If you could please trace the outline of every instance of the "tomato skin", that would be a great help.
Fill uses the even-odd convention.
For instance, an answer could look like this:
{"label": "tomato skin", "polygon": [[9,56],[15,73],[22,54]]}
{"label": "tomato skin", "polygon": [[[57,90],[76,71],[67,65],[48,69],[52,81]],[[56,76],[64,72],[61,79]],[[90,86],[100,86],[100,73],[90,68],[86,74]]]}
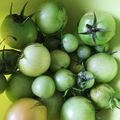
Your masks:
{"label": "tomato skin", "polygon": [[7,82],[6,77],[2,74],[0,74],[0,94],[4,92],[4,91],[7,87]]}
{"label": "tomato skin", "polygon": [[[7,44],[11,47],[18,49],[21,49],[28,45],[32,43],[34,43],[37,38],[37,30],[35,25],[31,19],[29,17],[28,20],[23,24],[22,22],[18,22],[14,21],[13,17],[12,15],[8,15],[4,20],[1,26],[1,35],[3,39],[6,38],[4,41]],[[15,41],[12,37],[5,38],[8,37],[6,36],[12,36],[16,38],[16,39]]]}
{"label": "tomato skin", "polygon": [[33,43],[35,44],[32,44],[28,46],[24,49],[22,54],[21,55],[21,59],[20,57],[18,66],[21,72],[26,75],[28,76],[35,77],[40,75],[46,72],[48,69],[50,65],[51,59],[50,54],[47,48],[43,45],[38,43]]}
{"label": "tomato skin", "polygon": [[61,93],[57,92],[53,95],[53,96],[47,99],[41,99],[41,100],[47,108],[48,112],[48,120],[58,120],[59,117],[60,119],[60,113],[63,102],[63,97]]}
{"label": "tomato skin", "polygon": [[61,120],[89,120],[87,119],[91,120],[95,120],[95,111],[93,106],[91,102],[92,101],[90,101],[87,99],[83,97],[79,96],[74,96],[76,97],[72,97],[70,98],[63,104],[61,112]]}
{"label": "tomato skin", "polygon": [[90,47],[83,45],[81,46],[79,46],[77,50],[77,54],[80,59],[86,59],[91,55],[91,51]]}
{"label": "tomato skin", "polygon": [[66,35],[65,33],[62,39],[62,43],[65,50],[69,53],[74,52],[78,47],[78,43],[79,45],[77,37],[75,35],[68,33]]}
{"label": "tomato skin", "polygon": [[64,28],[67,23],[67,14],[65,9],[55,1],[46,1],[48,2],[44,2],[40,7],[36,15],[36,22],[38,25],[40,29],[43,33],[50,34],[57,32],[62,29]]}
{"label": "tomato skin", "polygon": [[13,73],[9,78],[8,81],[8,85],[6,90],[6,94],[9,99],[13,102],[21,98],[28,97],[34,97],[35,95],[33,93],[31,88],[33,80],[35,79],[34,77],[30,77],[25,75],[20,72],[15,72],[17,73]]}
{"label": "tomato skin", "polygon": [[56,49],[52,51],[51,54],[51,61],[50,70],[52,71],[56,71],[62,68],[68,68],[68,67],[70,64],[70,59],[69,55],[65,52],[61,50],[57,49]]}
{"label": "tomato skin", "polygon": [[[113,16],[105,12],[100,11],[96,11],[95,13],[97,18],[97,28],[100,28],[106,31],[104,32],[97,32],[96,35],[97,36],[96,39],[96,43],[97,45],[101,45],[106,43],[111,40],[111,39],[115,34],[116,28],[116,24],[114,18],[112,17]],[[89,12],[85,14],[81,19],[78,26],[78,32],[81,39],[84,43],[89,45],[94,46],[95,44],[92,37],[91,38],[91,34],[86,35],[82,34],[79,33],[83,33],[87,31],[88,30],[87,25],[87,24],[92,25],[93,25],[94,17],[94,12]]]}
{"label": "tomato skin", "polygon": [[89,58],[88,59],[86,63],[87,69],[88,71],[92,72],[95,77],[96,81],[96,82],[107,83],[105,82],[110,82],[116,75],[118,70],[118,66],[116,61],[111,55],[104,53],[98,53],[94,55]]}
{"label": "tomato skin", "polygon": [[57,90],[61,91],[61,92],[66,90],[72,87],[75,83],[75,79],[74,75],[70,70],[64,69],[60,69],[57,71],[56,72],[54,76],[56,86]]}
{"label": "tomato skin", "polygon": [[46,75],[42,75],[40,76],[39,76],[33,81],[32,86],[32,90],[35,95],[41,98],[48,98],[52,96],[53,96],[53,95],[55,91],[55,84],[52,78]]}
{"label": "tomato skin", "polygon": [[5,115],[5,116],[4,120],[47,120],[47,109],[43,104],[42,106],[41,102],[34,99],[28,98],[25,98],[21,99],[12,104],[7,111]]}
{"label": "tomato skin", "polygon": [[103,109],[98,112],[97,112],[96,116],[96,120],[120,120],[120,109],[115,107],[112,109],[107,109],[105,110]]}
{"label": "tomato skin", "polygon": [[98,85],[92,88],[90,92],[91,99],[94,101],[99,108],[107,109],[113,107],[114,107],[114,101],[113,101],[115,94],[115,92],[113,88],[107,84],[102,84]]}

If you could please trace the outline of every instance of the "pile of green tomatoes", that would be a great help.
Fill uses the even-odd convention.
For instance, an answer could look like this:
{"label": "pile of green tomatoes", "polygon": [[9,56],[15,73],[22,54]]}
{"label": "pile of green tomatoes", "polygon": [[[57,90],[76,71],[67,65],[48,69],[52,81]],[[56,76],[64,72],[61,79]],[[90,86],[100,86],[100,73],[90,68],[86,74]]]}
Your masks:
{"label": "pile of green tomatoes", "polygon": [[[106,12],[102,11],[93,11],[84,13],[84,14],[76,24],[76,31],[72,33],[65,32],[65,29],[69,22],[69,17],[67,11],[62,4],[55,1],[47,1],[42,4],[36,12],[29,15],[25,15],[24,12],[28,2],[24,4],[20,14],[13,13],[12,9],[15,4],[11,3],[10,8],[10,13],[4,19],[0,28],[0,33],[2,37],[0,45],[5,44],[0,51],[0,93],[5,92],[7,96],[13,103],[6,113],[5,120],[66,120],[104,120],[101,116],[97,116],[97,112],[101,110],[111,110],[120,108],[120,94],[116,94],[120,91],[120,89],[114,89],[114,79],[117,75],[119,69],[117,61],[114,56],[114,54],[120,51],[111,51],[109,43],[115,35],[116,31],[116,22],[114,17],[110,14]],[[34,113],[30,110],[36,111],[37,107],[41,106],[42,105],[46,108],[47,114],[45,118],[39,117]],[[9,49],[4,46],[9,45]],[[105,120],[113,120],[109,118]],[[20,103],[23,101],[24,105]],[[114,120],[118,120],[120,117],[118,118]]]}

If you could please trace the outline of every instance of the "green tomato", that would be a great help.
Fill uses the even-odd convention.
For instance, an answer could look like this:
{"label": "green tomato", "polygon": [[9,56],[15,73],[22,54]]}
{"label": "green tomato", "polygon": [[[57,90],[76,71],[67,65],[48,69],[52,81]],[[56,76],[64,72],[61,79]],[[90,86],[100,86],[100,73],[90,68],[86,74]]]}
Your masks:
{"label": "green tomato", "polygon": [[55,73],[54,78],[56,85],[57,90],[62,91],[64,91],[72,87],[75,83],[75,79],[74,74],[69,70],[65,69],[61,69],[59,70]]}
{"label": "green tomato", "polygon": [[34,97],[34,94],[32,92],[32,88],[31,90],[32,83],[34,79],[35,78],[26,76],[23,74],[19,72],[15,72],[17,73],[14,73],[9,77],[8,82],[8,86],[6,90],[6,94],[9,99],[14,102],[15,101],[22,98],[27,97]]}
{"label": "green tomato", "polygon": [[79,36],[84,43],[90,45],[94,46],[94,45],[98,44],[96,45],[101,45],[106,43],[112,39],[112,38],[115,34],[116,28],[116,24],[114,19],[111,14],[105,12],[99,11],[94,12],[96,13],[90,12],[89,12],[84,15],[83,16],[79,22],[78,29]]}
{"label": "green tomato", "polygon": [[78,47],[79,42],[78,41],[77,37],[75,35],[68,33],[66,35],[65,33],[62,39],[62,43],[64,48],[67,52],[74,52]]}
{"label": "green tomato", "polygon": [[63,102],[63,98],[62,94],[61,94],[57,92],[51,97],[46,99],[42,99],[42,101],[47,108],[48,112],[48,120],[57,120],[57,118],[60,118],[60,113]]}
{"label": "green tomato", "polygon": [[65,102],[62,107],[61,112],[61,119],[64,120],[95,120],[95,110],[91,102],[92,101],[90,101],[87,99],[83,97],[79,96],[74,96],[76,97],[72,97],[65,101]]}
{"label": "green tomato", "polygon": [[96,82],[107,83],[105,82],[110,82],[116,75],[118,70],[118,66],[116,61],[111,55],[104,53],[98,53],[94,55],[89,58],[88,59],[86,63],[87,69],[88,71],[92,72],[95,77],[96,81]]}
{"label": "green tomato", "polygon": [[32,76],[33,77],[38,76],[46,72],[48,69],[50,65],[51,59],[50,54],[46,47],[43,45],[38,43],[34,43],[34,44],[28,46],[24,49],[20,59],[19,60],[19,68],[22,73],[28,76]]}
{"label": "green tomato", "polygon": [[44,2],[40,7],[36,15],[36,22],[38,25],[40,29],[43,33],[50,34],[54,33],[64,28],[67,22],[67,14],[65,8],[60,5],[55,1],[46,1],[48,2]]}
{"label": "green tomato", "polygon": [[70,65],[70,68],[69,68],[72,72],[76,74],[80,72],[82,69],[82,65],[81,64],[74,61],[72,61]]}
{"label": "green tomato", "polygon": [[116,107],[112,108],[114,109],[101,109],[101,111],[97,112],[96,116],[96,120],[120,120],[120,109]]}
{"label": "green tomato", "polygon": [[[18,16],[15,14],[11,15],[9,15],[5,17],[1,26],[1,35],[3,39],[5,38],[7,38],[3,41],[11,47],[18,49],[21,49],[25,47],[25,46],[35,42],[35,41],[37,38],[37,30],[34,23],[33,22],[30,18],[26,18],[26,21],[22,21],[22,22],[16,20]],[[8,37],[8,36],[12,36],[13,37]],[[14,37],[15,39],[12,38]]]}
{"label": "green tomato", "polygon": [[53,71],[57,71],[59,69],[64,68],[68,68],[68,67],[70,64],[70,59],[69,55],[65,52],[61,50],[57,49],[55,51],[54,49],[51,53],[51,62],[50,69]]}
{"label": "green tomato", "polygon": [[61,43],[61,42],[58,38],[50,37],[46,37],[45,41],[43,43],[50,51],[53,50],[57,49],[60,45]]}
{"label": "green tomato", "polygon": [[52,78],[46,75],[42,75],[40,76],[39,76],[33,81],[32,88],[33,93],[37,96],[41,98],[48,98],[52,96],[53,96],[53,95],[55,91],[55,84]]}
{"label": "green tomato", "polygon": [[0,74],[0,94],[4,92],[4,91],[7,87],[7,82],[6,77],[2,74]]}
{"label": "green tomato", "polygon": [[99,85],[95,87],[92,88],[90,92],[91,99],[92,99],[99,108],[105,108],[106,109],[115,107],[115,101],[114,100],[115,92],[113,88],[107,84],[103,84]]}
{"label": "green tomato", "polygon": [[83,46],[79,46],[77,50],[77,54],[79,58],[84,59],[88,58],[91,54],[91,50],[90,47],[89,47],[85,45],[81,45]]}
{"label": "green tomato", "polygon": [[20,53],[21,52],[11,49],[3,49],[5,50],[0,50],[0,72],[4,74],[10,74],[16,71],[17,67],[18,57],[19,59]]}
{"label": "green tomato", "polygon": [[87,71],[83,71],[85,72],[80,72],[76,75],[78,76],[77,81],[77,85],[78,85],[80,89],[85,90],[90,88],[94,85],[95,81],[94,76],[91,72]]}

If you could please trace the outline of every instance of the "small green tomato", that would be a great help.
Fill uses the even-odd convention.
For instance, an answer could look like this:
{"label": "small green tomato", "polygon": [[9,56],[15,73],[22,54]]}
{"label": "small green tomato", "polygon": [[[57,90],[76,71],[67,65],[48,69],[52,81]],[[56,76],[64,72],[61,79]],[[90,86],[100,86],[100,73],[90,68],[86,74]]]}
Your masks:
{"label": "small green tomato", "polygon": [[41,98],[48,98],[52,96],[53,96],[53,95],[55,91],[55,84],[52,78],[46,75],[42,75],[38,77],[33,81],[32,88],[32,90],[35,95]]}
{"label": "small green tomato", "polygon": [[65,33],[62,39],[62,43],[64,48],[67,52],[73,52],[77,49],[79,42],[78,44],[78,40],[76,36],[72,34],[68,33],[66,35]]}

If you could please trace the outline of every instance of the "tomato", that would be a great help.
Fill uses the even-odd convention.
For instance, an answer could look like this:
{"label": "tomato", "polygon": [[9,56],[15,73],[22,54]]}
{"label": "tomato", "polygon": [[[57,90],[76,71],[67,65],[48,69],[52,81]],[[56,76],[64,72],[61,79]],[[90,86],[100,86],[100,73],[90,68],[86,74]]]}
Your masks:
{"label": "tomato", "polygon": [[47,120],[47,109],[44,105],[43,106],[41,102],[34,99],[28,98],[24,98],[22,99],[21,99],[12,104],[7,111],[5,116],[4,120]]}
{"label": "tomato", "polygon": [[77,37],[75,35],[68,33],[66,34],[64,34],[62,40],[62,44],[64,48],[67,52],[74,52],[78,47],[79,42],[78,41]]}
{"label": "tomato", "polygon": [[64,91],[72,87],[75,83],[75,79],[74,75],[70,70],[64,69],[60,69],[57,71],[56,72],[54,76],[56,86],[57,90],[62,91]]}
{"label": "tomato", "polygon": [[84,43],[90,45],[94,46],[97,45],[101,45],[106,43],[112,39],[112,38],[115,34],[116,28],[116,24],[114,19],[111,14],[105,12],[99,11],[95,11],[94,13],[92,12],[88,12],[84,15],[83,16],[80,20],[79,22],[78,29],[79,36]]}
{"label": "tomato", "polygon": [[20,55],[20,52],[12,49],[2,49],[4,50],[0,50],[0,69],[1,73],[6,74],[10,74],[16,71],[17,69],[17,65],[18,59]]}
{"label": "tomato", "polygon": [[4,91],[7,87],[7,82],[6,77],[2,74],[0,74],[0,94],[4,92]]}
{"label": "tomato", "polygon": [[65,101],[65,102],[62,107],[61,112],[61,119],[64,120],[89,120],[87,119],[91,120],[95,120],[95,110],[91,102],[92,101],[90,101],[87,99],[83,97],[79,96],[74,96],[76,97],[72,97]]}
{"label": "tomato", "polygon": [[70,64],[70,59],[69,55],[65,52],[61,50],[57,49],[56,49],[52,51],[51,52],[51,63],[50,68],[52,71],[56,71],[61,68],[68,68],[68,67]]}
{"label": "tomato", "polygon": [[94,55],[92,55],[92,56],[88,58],[87,63],[86,61],[87,70],[93,73],[94,77],[95,75],[96,82],[102,82],[100,83],[110,82],[116,75],[118,70],[118,66],[116,60],[110,55],[106,53],[98,53]]}
{"label": "tomato", "polygon": [[87,71],[82,72],[82,71],[78,73],[77,76],[77,84],[81,90],[85,90],[90,88],[94,85],[95,81],[94,76],[91,72]]}
{"label": "tomato", "polygon": [[28,97],[34,97],[34,94],[32,92],[32,88],[31,90],[32,83],[35,78],[31,77],[29,77],[19,72],[15,72],[17,73],[13,73],[9,78],[8,81],[8,85],[6,90],[6,94],[9,99],[14,102],[15,101],[21,98]]}
{"label": "tomato", "polygon": [[107,84],[102,84],[97,86],[96,86],[91,89],[90,94],[91,98],[96,104],[99,108],[106,108],[104,109],[112,108],[116,106],[116,103],[117,99],[115,97],[115,92],[113,88]]}
{"label": "tomato", "polygon": [[55,84],[52,78],[46,75],[42,75],[40,76],[39,76],[33,81],[32,86],[32,90],[35,95],[42,98],[47,98],[51,97],[54,93],[55,91]]}
{"label": "tomato", "polygon": [[49,37],[46,37],[44,42],[42,43],[51,51],[56,49],[61,45],[61,41],[57,38],[51,37],[47,36]]}
{"label": "tomato", "polygon": [[82,68],[82,65],[81,64],[74,61],[72,61],[70,65],[70,68],[69,68],[72,72],[76,74],[80,72]]}
{"label": "tomato", "polygon": [[33,44],[32,44],[28,46],[24,49],[22,54],[19,60],[18,66],[21,72],[26,75],[28,76],[32,76],[33,77],[38,76],[46,72],[48,69],[50,65],[51,59],[50,54],[47,48],[43,45],[39,43],[35,43]]}
{"label": "tomato", "polygon": [[59,117],[60,119],[60,113],[63,102],[63,97],[61,93],[56,92],[53,96],[47,99],[42,99],[42,101],[47,108],[48,112],[48,120],[58,120]]}
{"label": "tomato", "polygon": [[[3,39],[5,38],[8,37],[3,41],[11,47],[15,48],[20,49],[24,48],[25,46],[30,44],[34,42],[35,42],[35,41],[37,38],[37,29],[31,18],[28,16],[24,16],[24,14],[22,12],[22,10],[20,15],[16,14],[10,13],[10,15],[6,16],[2,23],[1,28],[1,35]],[[13,36],[13,37],[9,37],[6,36]],[[12,38],[14,37],[14,38],[16,39],[14,39]]]}
{"label": "tomato", "polygon": [[96,120],[120,120],[120,109],[115,107],[112,109],[107,109],[103,110],[103,109],[96,114]]}
{"label": "tomato", "polygon": [[81,45],[83,46],[79,46],[77,50],[77,54],[80,59],[84,59],[88,58],[91,54],[91,50],[90,47],[89,47],[85,45]]}
{"label": "tomato", "polygon": [[43,33],[50,34],[54,33],[58,31],[59,31],[64,28],[67,22],[67,14],[65,8],[61,5],[55,1],[46,1],[48,2],[44,2],[40,7],[36,15],[36,22],[38,25],[40,29]]}

